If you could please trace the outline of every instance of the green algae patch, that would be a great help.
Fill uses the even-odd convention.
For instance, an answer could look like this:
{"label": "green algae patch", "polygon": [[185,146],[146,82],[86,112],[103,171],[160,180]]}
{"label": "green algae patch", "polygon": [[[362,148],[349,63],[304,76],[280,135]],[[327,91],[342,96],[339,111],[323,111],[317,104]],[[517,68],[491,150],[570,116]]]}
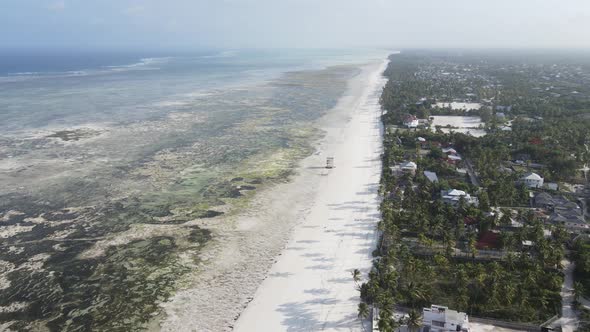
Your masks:
{"label": "green algae patch", "polygon": [[24,231],[2,240],[0,255],[3,266],[13,267],[0,275],[10,286],[0,290],[0,307],[23,303],[19,310],[0,313],[0,324],[9,322],[13,330],[98,331],[133,331],[147,329],[161,313],[158,305],[168,300],[175,290],[191,284],[187,280],[200,265],[199,252],[212,238],[209,232],[186,223],[195,219],[214,218],[224,214],[233,215],[244,210],[259,190],[290,179],[298,162],[313,152],[310,143],[322,135],[313,123],[335,104],[353,70],[337,68],[318,72],[288,74],[280,80],[261,87],[223,92],[187,105],[173,116],[180,121],[155,117],[144,121],[89,134],[73,129],[55,133],[49,137],[15,143],[11,151],[15,156],[25,150],[37,150],[60,159],[58,163],[46,163],[38,172],[52,180],[46,183],[37,182],[31,167],[23,168],[23,174],[9,174],[23,182],[29,181],[24,174],[30,175],[36,190],[19,193],[0,194],[0,227],[19,227]]}

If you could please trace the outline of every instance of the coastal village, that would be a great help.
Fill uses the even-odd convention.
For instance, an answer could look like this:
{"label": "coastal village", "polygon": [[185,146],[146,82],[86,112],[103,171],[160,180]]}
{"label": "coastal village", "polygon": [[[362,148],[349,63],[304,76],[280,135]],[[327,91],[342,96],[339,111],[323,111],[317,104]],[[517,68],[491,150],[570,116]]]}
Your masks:
{"label": "coastal village", "polygon": [[587,331],[590,314],[590,284],[588,204],[590,189],[587,182],[590,138],[588,108],[590,104],[590,74],[583,65],[558,65],[539,58],[526,62],[471,54],[458,56],[418,53],[393,55],[386,75],[389,79],[382,96],[384,135],[380,240],[368,281],[360,286],[361,301],[359,315],[371,308],[373,331],[451,331],[522,330]]}

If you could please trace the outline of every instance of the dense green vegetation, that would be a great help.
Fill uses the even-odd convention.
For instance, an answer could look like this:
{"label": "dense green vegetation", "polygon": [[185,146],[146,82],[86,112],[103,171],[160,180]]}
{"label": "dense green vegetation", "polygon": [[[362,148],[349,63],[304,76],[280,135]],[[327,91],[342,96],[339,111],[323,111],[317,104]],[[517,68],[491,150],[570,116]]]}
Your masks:
{"label": "dense green vegetation", "polygon": [[[578,59],[561,60],[560,55],[531,57],[506,56],[501,54],[465,54],[409,52],[391,56],[391,62],[385,73],[389,80],[383,91],[381,102],[385,112],[383,122],[387,130],[385,134],[381,191],[384,197],[381,207],[382,219],[379,226],[383,236],[368,281],[360,286],[362,301],[381,309],[380,324],[385,332],[392,323],[389,318],[397,305],[416,309],[433,304],[445,305],[472,315],[521,322],[540,323],[561,312],[560,290],[563,282],[561,263],[565,256],[565,244],[576,235],[559,224],[548,223],[542,213],[529,209],[531,193],[543,190],[528,188],[518,181],[523,173],[533,171],[549,182],[586,183],[579,169],[590,162],[590,62]],[[408,113],[427,120],[435,115],[479,115],[485,124],[486,136],[477,138],[465,134],[422,128],[407,130],[400,123]],[[577,289],[590,289],[590,246],[580,244],[573,256],[577,263],[576,278],[584,281],[577,284]],[[442,203],[441,190],[458,189],[477,197],[480,204],[468,204],[462,197],[456,205]],[[482,107],[471,111],[439,107],[436,103],[453,101],[481,103]],[[395,171],[395,166],[407,160],[415,161],[418,167],[415,173]],[[458,162],[449,162],[441,147],[453,147],[463,158]],[[423,175],[426,170],[437,173],[439,181],[431,182]],[[464,171],[471,167],[476,183]]]}

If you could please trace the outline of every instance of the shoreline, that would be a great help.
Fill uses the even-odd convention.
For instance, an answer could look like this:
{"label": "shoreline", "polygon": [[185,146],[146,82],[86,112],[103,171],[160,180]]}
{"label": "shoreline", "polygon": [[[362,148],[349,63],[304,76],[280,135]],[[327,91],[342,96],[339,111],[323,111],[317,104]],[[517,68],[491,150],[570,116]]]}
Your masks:
{"label": "shoreline", "polygon": [[[387,60],[363,65],[359,74],[351,79],[346,92],[340,99],[337,105],[318,121],[318,127],[324,130],[325,135],[316,143],[316,152],[302,161],[296,169],[297,174],[289,182],[276,185],[260,191],[243,213],[221,220],[217,218],[203,221],[200,225],[212,231],[213,239],[203,248],[201,268],[191,276],[193,283],[183,290],[178,291],[169,301],[161,305],[163,311],[159,325],[151,324],[154,330],[159,329],[166,331],[180,330],[215,331],[231,331],[235,321],[254,295],[259,286],[269,275],[268,270],[283,256],[292,234],[303,228],[312,209],[316,208],[317,195],[326,195],[324,182],[333,176],[323,176],[326,155],[332,155],[335,150],[347,151],[347,143],[355,142],[355,136],[350,132],[351,124],[358,122],[357,109],[364,107],[370,94],[377,95],[377,105],[384,80],[381,76]],[[380,173],[380,159],[377,164],[363,170],[377,171],[377,186]],[[343,167],[334,170],[348,178]],[[366,260],[367,269],[371,265],[370,251]],[[368,123],[361,123],[370,130],[374,128]],[[351,291],[357,293],[351,280]],[[344,157],[337,157],[336,162],[338,167],[339,159]],[[376,141],[381,142],[377,134]],[[380,127],[379,116],[377,120]]]}

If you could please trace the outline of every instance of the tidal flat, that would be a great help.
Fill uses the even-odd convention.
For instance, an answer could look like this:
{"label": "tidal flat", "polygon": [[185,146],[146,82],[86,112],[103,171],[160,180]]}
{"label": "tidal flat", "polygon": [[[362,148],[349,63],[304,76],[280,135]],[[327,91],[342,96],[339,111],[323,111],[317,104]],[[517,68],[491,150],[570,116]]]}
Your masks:
{"label": "tidal flat", "polygon": [[[47,125],[15,130],[14,124],[0,135],[0,246],[0,329],[30,331],[46,330],[61,331],[142,331],[161,310],[159,304],[165,302],[182,284],[182,276],[203,267],[199,253],[213,235],[208,230],[190,221],[237,212],[259,188],[287,180],[297,162],[312,152],[310,143],[322,135],[314,122],[333,107],[346,88],[347,81],[359,71],[355,66],[337,66],[321,70],[291,72],[266,82],[179,96],[172,100],[164,99],[134,106],[144,115],[125,120],[77,121],[58,121]],[[59,94],[83,99],[86,93],[76,88],[74,97],[65,89]]]}

